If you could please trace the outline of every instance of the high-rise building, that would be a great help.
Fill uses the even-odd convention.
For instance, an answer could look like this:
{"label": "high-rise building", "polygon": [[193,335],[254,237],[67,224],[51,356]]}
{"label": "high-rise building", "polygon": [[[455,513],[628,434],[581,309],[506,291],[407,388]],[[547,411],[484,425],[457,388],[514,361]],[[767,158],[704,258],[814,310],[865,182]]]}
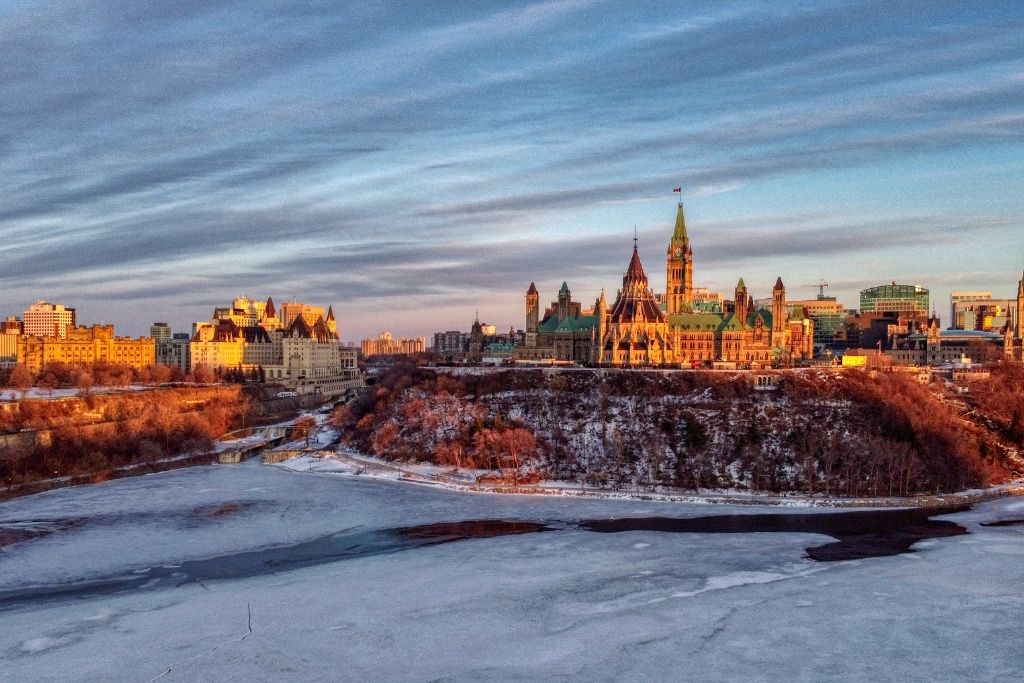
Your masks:
{"label": "high-rise building", "polygon": [[425,337],[409,338],[394,338],[390,332],[381,332],[376,339],[364,339],[361,343],[362,355],[367,358],[380,355],[394,355],[424,353],[426,342]]}
{"label": "high-rise building", "polygon": [[167,322],[155,322],[150,328],[150,335],[156,344],[167,343],[172,339],[172,331]]}
{"label": "high-rise building", "polygon": [[969,305],[972,303],[988,301],[992,300],[992,292],[988,291],[953,291],[950,295],[950,312],[949,325],[951,328],[964,329],[963,325],[958,323],[958,312],[957,307],[958,303]]}
{"label": "high-rise building", "polygon": [[951,315],[949,327],[953,329],[976,330],[989,332],[1002,330],[1007,324],[1014,325],[1016,321],[1016,299],[994,299],[991,292],[953,292],[950,297],[951,307]]}
{"label": "high-rise building", "polygon": [[33,336],[66,338],[68,330],[76,325],[75,309],[61,304],[55,304],[39,300],[25,311],[23,317],[24,334]]}
{"label": "high-rise building", "polygon": [[860,291],[860,313],[885,313],[889,312],[900,313],[907,313],[913,315],[929,315],[929,290],[918,285],[908,284],[898,284],[894,281],[889,284],[876,286]]}

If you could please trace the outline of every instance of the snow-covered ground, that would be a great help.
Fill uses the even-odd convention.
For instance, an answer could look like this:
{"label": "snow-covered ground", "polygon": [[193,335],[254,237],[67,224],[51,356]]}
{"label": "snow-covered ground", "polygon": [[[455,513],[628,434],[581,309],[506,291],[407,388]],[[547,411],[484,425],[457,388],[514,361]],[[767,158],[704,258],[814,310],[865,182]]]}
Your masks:
{"label": "snow-covered ground", "polygon": [[[0,389],[0,401],[14,401],[28,399],[40,400],[47,399],[59,399],[77,397],[82,393],[80,389],[72,387],[68,387],[56,389],[47,389],[36,387],[32,387],[23,391],[15,389]],[[126,386],[99,386],[93,387],[88,391],[93,394],[114,393],[122,393],[132,391],[142,391],[154,389],[155,385],[139,384],[133,384]]]}
{"label": "snow-covered ground", "polygon": [[199,467],[40,494],[0,504],[0,528],[62,526],[64,530],[6,547],[0,554],[0,675],[3,680],[431,680],[435,679],[544,680],[1017,680],[1024,661],[1024,526],[982,527],[979,522],[1024,517],[1024,500],[991,501],[954,516],[971,534],[919,543],[914,554],[834,563],[806,560],[803,549],[830,540],[820,535],[788,533],[733,534],[597,533],[574,529],[464,541],[365,556],[239,578],[177,584],[174,580],[96,597],[2,603],[13,591],[121,576],[163,564],[173,568],[185,561],[302,542],[341,532],[357,537],[376,530],[447,520],[482,519],[570,520],[616,516],[750,514],[765,508],[696,507],[642,502],[467,494],[350,477],[317,477],[250,463],[234,466]]}

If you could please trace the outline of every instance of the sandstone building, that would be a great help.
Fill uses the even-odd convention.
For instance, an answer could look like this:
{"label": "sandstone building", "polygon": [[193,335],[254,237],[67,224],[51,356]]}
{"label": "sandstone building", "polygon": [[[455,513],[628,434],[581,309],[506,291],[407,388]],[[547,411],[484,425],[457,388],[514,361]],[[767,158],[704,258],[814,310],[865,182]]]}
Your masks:
{"label": "sandstone building", "polygon": [[72,327],[67,329],[63,338],[55,335],[43,336],[25,335],[20,338],[17,350],[17,361],[33,373],[38,373],[48,365],[55,363],[74,365],[91,365],[97,363],[128,366],[138,370],[155,365],[156,359],[155,344],[151,338],[141,337],[136,339],[114,336],[114,325],[93,325],[89,327]]}
{"label": "sandstone building", "polygon": [[268,382],[280,384],[301,394],[312,393],[327,395],[335,395],[361,384],[357,367],[356,350],[341,345],[333,309],[329,306],[325,315],[322,308],[291,302],[281,307],[288,312],[279,314],[271,297],[265,302],[255,302],[241,296],[233,302],[231,307],[215,309],[213,319],[207,323],[196,323],[189,347],[191,369],[201,365],[253,374]]}
{"label": "sandstone building", "polygon": [[693,258],[682,206],[679,202],[673,233],[666,254],[666,289],[661,304],[651,288],[634,240],[634,249],[619,290],[610,305],[603,290],[590,310],[573,300],[569,286],[564,281],[555,300],[541,314],[540,295],[533,282],[526,291],[526,342],[514,352],[517,361],[566,362],[619,366],[690,367],[724,362],[758,366],[783,364],[812,357],[813,349],[813,322],[787,308],[784,285],[779,277],[773,289],[771,310],[757,310],[742,278],[738,281],[732,301],[725,301],[720,311],[694,305]]}

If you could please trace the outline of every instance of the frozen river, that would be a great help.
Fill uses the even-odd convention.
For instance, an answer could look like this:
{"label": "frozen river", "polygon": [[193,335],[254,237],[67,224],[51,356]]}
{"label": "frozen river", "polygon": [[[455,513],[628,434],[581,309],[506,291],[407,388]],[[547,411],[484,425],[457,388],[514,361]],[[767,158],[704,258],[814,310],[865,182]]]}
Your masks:
{"label": "frozen river", "polygon": [[[1024,525],[982,526],[983,522],[1024,520],[1024,500],[1004,499],[928,522],[922,515],[898,525],[929,537],[908,553],[843,561],[817,562],[807,550],[837,544],[837,538],[871,539],[870,521],[837,523],[818,509],[801,512],[641,502],[476,495],[245,464],[231,467],[200,467],[42,494],[0,504],[0,542],[24,538],[0,551],[0,680],[264,680],[611,679],[790,680],[854,679],[1019,680],[1024,653]],[[465,521],[517,520],[513,526]]]}

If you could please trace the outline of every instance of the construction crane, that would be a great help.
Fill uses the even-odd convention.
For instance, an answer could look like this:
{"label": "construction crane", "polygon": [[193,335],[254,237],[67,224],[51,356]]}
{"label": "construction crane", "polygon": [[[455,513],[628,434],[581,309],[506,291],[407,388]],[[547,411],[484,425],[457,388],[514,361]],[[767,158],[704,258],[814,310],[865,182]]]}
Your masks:
{"label": "construction crane", "polygon": [[824,288],[831,285],[822,279],[820,279],[819,282],[813,284],[803,285],[803,287],[809,287],[818,289],[818,298],[819,300],[824,298]]}

